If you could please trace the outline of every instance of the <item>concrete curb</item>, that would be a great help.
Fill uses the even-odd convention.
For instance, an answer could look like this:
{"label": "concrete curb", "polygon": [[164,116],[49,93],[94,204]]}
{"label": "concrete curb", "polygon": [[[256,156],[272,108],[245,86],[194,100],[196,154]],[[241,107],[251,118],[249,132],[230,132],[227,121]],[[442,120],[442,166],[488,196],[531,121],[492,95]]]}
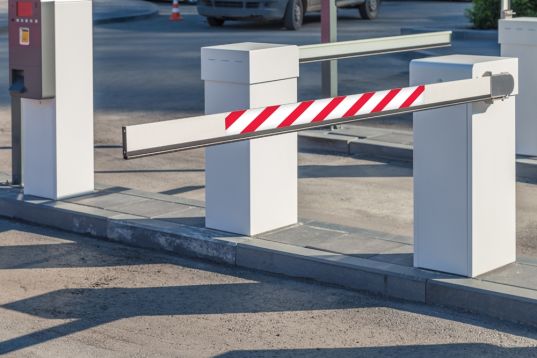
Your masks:
{"label": "concrete curb", "polygon": [[385,159],[390,159],[408,162],[413,161],[413,149],[411,145],[396,143],[385,143],[365,138],[358,138],[355,136],[341,135],[328,131],[304,131],[299,133],[299,150],[309,152],[326,153],[330,153],[348,155],[365,155]]}
{"label": "concrete curb", "polygon": [[115,16],[105,17],[98,19],[94,19],[93,22],[94,25],[108,24],[111,23],[125,22],[146,19],[158,15],[159,12],[158,7],[150,11],[141,12],[129,15],[123,16]]}
{"label": "concrete curb", "polygon": [[25,197],[16,190],[8,190],[4,188],[0,192],[0,216],[64,230],[72,232],[106,239],[127,244],[133,246],[172,252],[187,256],[208,259],[212,261],[235,265],[236,242],[247,240],[225,233],[152,219],[96,208],[92,208],[66,202],[58,202],[30,197]]}
{"label": "concrete curb", "polygon": [[453,35],[452,36],[453,40],[469,40],[492,41],[498,42],[498,30],[489,30],[467,29],[453,29],[431,28],[413,28],[405,27],[401,29],[401,34],[403,35],[424,33],[428,32],[447,31],[452,31]]}
{"label": "concrete curb", "polygon": [[[214,261],[219,263],[312,280],[390,297],[433,305],[440,305],[465,310],[511,321],[537,326],[537,291],[434,272],[372,260],[263,240],[234,235],[222,232],[106,210],[65,202],[58,202],[23,196],[17,188],[0,187],[0,216],[96,237],[120,243]],[[129,195],[144,195],[140,191]],[[101,191],[106,196],[106,189]]]}
{"label": "concrete curb", "polygon": [[484,281],[460,278],[455,279],[433,279],[428,281],[426,290],[427,294],[426,299],[427,303],[449,307],[457,308],[506,320],[525,323],[533,325],[537,322],[537,312],[535,309],[537,302],[537,296],[536,292],[531,290]]}

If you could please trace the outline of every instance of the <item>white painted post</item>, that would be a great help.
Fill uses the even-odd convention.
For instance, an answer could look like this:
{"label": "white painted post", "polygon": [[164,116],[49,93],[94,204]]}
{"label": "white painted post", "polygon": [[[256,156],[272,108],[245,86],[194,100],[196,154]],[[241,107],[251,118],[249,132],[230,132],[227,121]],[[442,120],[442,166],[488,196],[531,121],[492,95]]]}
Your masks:
{"label": "white painted post", "polygon": [[499,25],[499,42],[501,45],[501,52],[502,56],[519,57],[519,70],[521,74],[519,86],[520,92],[516,99],[516,106],[517,110],[516,119],[516,150],[517,154],[533,156],[537,156],[537,103],[535,95],[537,91],[537,18],[525,17],[527,18],[515,18],[500,20]]}
{"label": "white painted post", "polygon": [[21,104],[23,169],[24,194],[31,195],[55,200],[94,191],[93,96],[93,43],[92,2],[87,0],[74,0],[72,1],[54,1],[54,56],[50,60],[54,61],[55,73],[49,75],[54,75],[55,91],[55,98],[42,100],[22,99]]}
{"label": "white painted post", "polygon": [[[249,236],[297,223],[297,133],[292,133],[212,147],[206,149],[206,227]],[[297,79],[299,71],[298,47],[294,46],[257,43],[239,43],[227,45],[202,48],[202,78],[205,82],[205,113],[209,114],[247,108],[255,108],[279,104],[297,102]]]}
{"label": "white painted post", "polygon": [[[461,105],[415,113],[414,122],[414,265],[418,267],[473,277],[516,261],[515,198],[515,98],[511,97],[491,104],[480,103]],[[518,72],[517,59],[496,57],[452,55],[411,61],[410,67],[410,85],[466,79],[480,77],[489,72],[493,74],[508,72],[515,77],[515,95],[517,91]]]}

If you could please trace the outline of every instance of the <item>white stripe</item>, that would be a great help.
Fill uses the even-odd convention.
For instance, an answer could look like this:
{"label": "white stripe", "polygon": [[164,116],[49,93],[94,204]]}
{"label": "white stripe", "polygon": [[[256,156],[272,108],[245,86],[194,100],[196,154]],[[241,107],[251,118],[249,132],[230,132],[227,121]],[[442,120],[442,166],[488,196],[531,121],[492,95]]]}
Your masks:
{"label": "white stripe", "polygon": [[348,96],[333,110],[325,120],[343,118],[344,114],[351,108],[362,95],[358,94],[359,95],[354,95]]}
{"label": "white stripe", "polygon": [[399,109],[404,102],[409,98],[416,88],[417,87],[411,87],[407,88],[402,88],[400,92],[392,99],[384,109],[384,110],[388,110]]}
{"label": "white stripe", "polygon": [[309,123],[333,100],[330,98],[326,98],[328,99],[323,99],[314,101],[299,118],[295,121],[293,125],[297,125],[302,124]]}
{"label": "white stripe", "polygon": [[259,108],[255,109],[248,110],[244,113],[226,130],[226,134],[240,134],[262,111],[266,108]]}
{"label": "white stripe", "polygon": [[256,131],[258,131],[277,128],[300,104],[301,103],[296,103],[292,104],[281,105],[261,126],[260,125]]}
{"label": "white stripe", "polygon": [[367,114],[371,113],[374,108],[382,101],[389,92],[389,90],[384,91],[376,92],[362,107],[356,114],[356,115]]}
{"label": "white stripe", "polygon": [[411,106],[411,107],[420,105],[424,103],[425,97],[424,98],[425,91],[423,91],[416,99]]}

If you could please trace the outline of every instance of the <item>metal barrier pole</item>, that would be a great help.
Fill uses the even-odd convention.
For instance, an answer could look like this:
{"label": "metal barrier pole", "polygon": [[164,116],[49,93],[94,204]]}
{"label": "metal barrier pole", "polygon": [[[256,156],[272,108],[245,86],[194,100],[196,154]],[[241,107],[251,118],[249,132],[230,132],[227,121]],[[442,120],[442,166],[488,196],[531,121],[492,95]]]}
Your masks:
{"label": "metal barrier pole", "polygon": [[11,126],[12,158],[12,185],[20,185],[23,183],[22,180],[23,175],[22,170],[22,151],[21,128],[21,99],[19,96],[15,96],[11,95]]}
{"label": "metal barrier pole", "polygon": [[[337,8],[334,0],[321,0],[321,43],[333,43],[337,42]],[[324,61],[321,65],[322,87],[322,95],[325,97],[334,97],[338,95],[338,64],[336,59],[328,61]]]}
{"label": "metal barrier pole", "polygon": [[513,18],[514,12],[512,11],[511,4],[511,0],[501,0],[501,9],[500,18],[503,19],[509,19]]}
{"label": "metal barrier pole", "polygon": [[[414,115],[414,265],[419,267],[466,276],[474,277],[511,263],[516,260],[515,149],[515,96],[501,100],[461,105],[421,112]],[[417,60],[412,61],[410,67],[411,85],[425,82],[448,81],[463,78],[474,78],[488,72],[497,73],[507,72],[513,75],[515,84],[513,94],[517,94],[518,72],[517,58],[506,58],[455,55]]]}

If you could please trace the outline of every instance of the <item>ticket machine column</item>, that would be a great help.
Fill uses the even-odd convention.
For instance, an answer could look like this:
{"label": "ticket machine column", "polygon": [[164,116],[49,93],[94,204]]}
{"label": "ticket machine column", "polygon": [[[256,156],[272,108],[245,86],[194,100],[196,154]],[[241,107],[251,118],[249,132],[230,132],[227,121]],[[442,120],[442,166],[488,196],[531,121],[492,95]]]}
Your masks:
{"label": "ticket machine column", "polygon": [[91,192],[94,188],[93,118],[92,0],[9,0],[9,44],[10,92],[15,99],[20,98],[22,169],[22,180],[25,194],[57,200],[66,197]]}

